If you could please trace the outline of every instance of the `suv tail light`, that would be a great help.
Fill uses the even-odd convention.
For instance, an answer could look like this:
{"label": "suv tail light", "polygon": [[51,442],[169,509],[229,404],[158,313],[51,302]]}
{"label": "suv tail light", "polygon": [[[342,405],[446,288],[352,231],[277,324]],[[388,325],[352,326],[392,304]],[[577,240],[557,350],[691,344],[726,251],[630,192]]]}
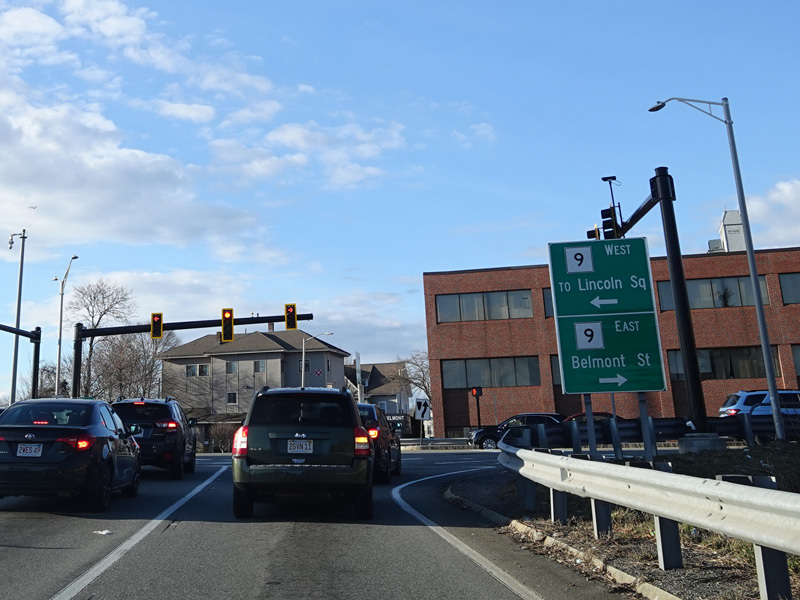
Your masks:
{"label": "suv tail light", "polygon": [[74,436],[58,438],[55,442],[61,442],[66,444],[76,451],[83,451],[91,448],[96,440],[96,436],[86,435],[79,436]]}
{"label": "suv tail light", "polygon": [[730,409],[726,409],[725,413],[729,416],[733,416],[741,412],[740,409],[732,408],[728,408]]}
{"label": "suv tail light", "polygon": [[355,457],[367,457],[371,455],[370,433],[368,433],[363,427],[354,427],[354,453]]}
{"label": "suv tail light", "polygon": [[378,438],[380,432],[380,428],[369,428],[368,430],[368,434],[370,438],[374,440]]}
{"label": "suv tail light", "polygon": [[247,457],[247,448],[248,426],[241,426],[235,433],[232,448],[232,457]]}

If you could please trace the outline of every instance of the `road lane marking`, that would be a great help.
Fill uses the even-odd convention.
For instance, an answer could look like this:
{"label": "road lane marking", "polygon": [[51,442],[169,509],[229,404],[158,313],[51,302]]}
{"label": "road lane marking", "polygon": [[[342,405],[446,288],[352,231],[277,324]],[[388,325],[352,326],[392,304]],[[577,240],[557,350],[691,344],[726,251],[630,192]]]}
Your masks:
{"label": "road lane marking", "polygon": [[492,467],[478,467],[470,469],[430,476],[403,484],[392,489],[392,498],[402,509],[425,525],[448,543],[470,559],[515,594],[524,600],[546,600],[544,598],[529,588],[487,559],[439,525],[417,511],[401,498],[401,491],[407,486],[437,478],[487,469]]}
{"label": "road lane marking", "polygon": [[71,600],[98,577],[126,554],[171,515],[228,469],[230,467],[224,466],[182,498],[166,509],[129,538],[94,566],[77,579],[68,585],[55,595],[51,600]]}

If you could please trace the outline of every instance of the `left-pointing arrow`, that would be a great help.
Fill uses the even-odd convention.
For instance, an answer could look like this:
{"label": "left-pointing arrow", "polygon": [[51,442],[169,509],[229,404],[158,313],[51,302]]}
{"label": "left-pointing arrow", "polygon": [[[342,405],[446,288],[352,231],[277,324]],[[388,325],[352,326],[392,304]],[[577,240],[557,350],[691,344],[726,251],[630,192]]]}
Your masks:
{"label": "left-pointing arrow", "polygon": [[623,385],[627,380],[625,377],[618,373],[615,377],[611,378],[599,378],[599,384],[611,384],[615,383],[619,386]]}
{"label": "left-pointing arrow", "polygon": [[589,302],[598,308],[604,305],[614,305],[618,303],[618,299],[602,299],[598,296]]}

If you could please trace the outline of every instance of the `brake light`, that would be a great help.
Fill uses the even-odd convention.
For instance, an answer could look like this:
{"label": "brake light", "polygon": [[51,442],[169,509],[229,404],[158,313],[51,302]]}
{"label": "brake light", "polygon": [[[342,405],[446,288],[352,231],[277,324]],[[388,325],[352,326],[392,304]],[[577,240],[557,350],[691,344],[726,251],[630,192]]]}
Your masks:
{"label": "brake light", "polygon": [[371,455],[370,434],[364,429],[360,427],[354,427],[354,455],[357,457],[367,457]]}
{"label": "brake light", "polygon": [[50,422],[45,420],[43,421],[33,421],[32,424],[37,425],[48,425],[49,423]]}
{"label": "brake light", "polygon": [[66,444],[76,451],[81,451],[90,449],[96,441],[96,436],[86,435],[74,436],[58,438],[55,442],[61,442]]}
{"label": "brake light", "polygon": [[377,439],[381,430],[378,428],[369,428],[368,431],[369,437],[372,439]]}
{"label": "brake light", "polygon": [[160,428],[175,429],[179,428],[178,427],[178,423],[173,421],[170,421],[166,422],[156,422],[155,425]]}
{"label": "brake light", "polygon": [[241,426],[235,433],[232,448],[232,457],[247,457],[247,448],[248,426]]}
{"label": "brake light", "polygon": [[732,408],[728,408],[730,409],[726,409],[725,413],[729,416],[733,416],[737,414],[742,411],[740,409]]}
{"label": "brake light", "polygon": [[132,404],[137,405],[145,405],[146,403],[142,401],[136,401]]}

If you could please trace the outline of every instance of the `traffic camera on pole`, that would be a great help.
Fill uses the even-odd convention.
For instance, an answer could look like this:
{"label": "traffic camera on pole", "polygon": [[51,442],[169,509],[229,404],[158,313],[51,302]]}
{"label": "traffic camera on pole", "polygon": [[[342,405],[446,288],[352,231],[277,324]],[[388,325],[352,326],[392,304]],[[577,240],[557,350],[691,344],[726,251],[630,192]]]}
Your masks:
{"label": "traffic camera on pole", "polygon": [[233,308],[224,308],[221,312],[221,342],[231,342],[234,338],[234,325]]}
{"label": "traffic camera on pole", "polygon": [[297,330],[297,321],[296,304],[285,304],[285,326],[286,330]]}
{"label": "traffic camera on pole", "polygon": [[162,338],[163,334],[163,313],[151,313],[150,334],[152,339],[158,339]]}

